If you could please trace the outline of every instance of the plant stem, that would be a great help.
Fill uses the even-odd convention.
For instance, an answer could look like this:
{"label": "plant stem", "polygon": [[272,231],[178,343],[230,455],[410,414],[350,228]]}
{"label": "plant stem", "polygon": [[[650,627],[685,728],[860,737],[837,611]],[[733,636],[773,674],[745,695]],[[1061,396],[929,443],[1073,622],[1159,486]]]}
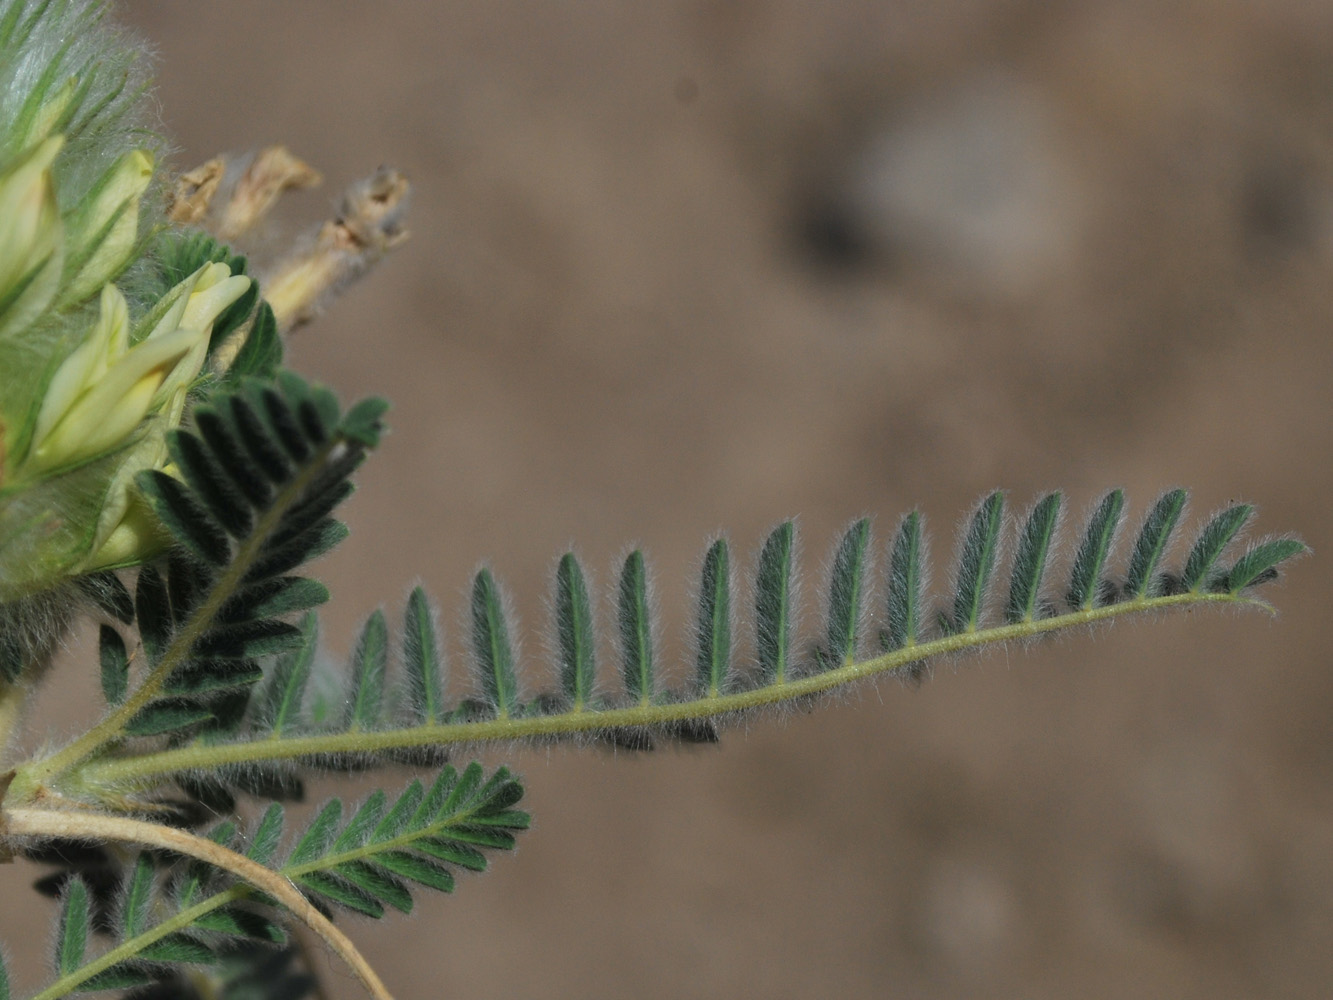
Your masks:
{"label": "plant stem", "polygon": [[574,711],[548,715],[520,716],[474,722],[437,724],[404,729],[334,733],[215,745],[195,745],[153,753],[91,762],[80,771],[84,784],[104,792],[117,785],[150,784],[167,774],[267,760],[285,760],[329,754],[367,753],[420,746],[440,746],[574,734],[706,719],[801,699],[862,679],[886,673],[935,656],[959,653],[995,643],[1026,640],[1071,627],[1086,626],[1132,614],[1205,604],[1227,604],[1270,608],[1261,600],[1224,593],[1189,593],[1141,599],[1066,613],[1058,616],[949,635],[827,671],[748,690],[682,701],[595,711]]}
{"label": "plant stem", "polygon": [[392,1000],[391,994],[351,941],[327,920],[295,887],[286,877],[214,842],[177,829],[131,819],[81,812],[18,808],[0,812],[0,832],[10,836],[32,836],[130,843],[160,848],[201,860],[227,871],[277,900],[313,931],[348,964],[372,996],[380,1000]]}

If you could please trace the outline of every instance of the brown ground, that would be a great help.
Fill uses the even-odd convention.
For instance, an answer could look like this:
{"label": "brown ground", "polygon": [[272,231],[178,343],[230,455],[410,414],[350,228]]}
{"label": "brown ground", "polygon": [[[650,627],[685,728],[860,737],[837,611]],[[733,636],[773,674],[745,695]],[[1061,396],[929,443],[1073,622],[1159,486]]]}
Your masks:
{"label": "brown ground", "polygon": [[[416,182],[412,242],[290,348],[293,364],[345,393],[390,396],[393,430],[348,515],[354,535],[323,568],[337,596],[325,629],[339,651],[378,601],[396,616],[410,583],[423,580],[457,621],[471,571],[484,559],[508,582],[529,629],[526,650],[536,671],[552,561],[572,541],[604,583],[630,541],[649,549],[678,661],[689,583],[708,534],[723,527],[747,554],[779,518],[800,513],[809,582],[847,519],[873,513],[881,541],[913,504],[931,516],[941,579],[955,521],[984,490],[1003,485],[1017,505],[1060,486],[1079,513],[1110,485],[1128,488],[1134,519],[1162,487],[1190,485],[1197,515],[1237,497],[1262,503],[1260,531],[1298,530],[1316,550],[1273,595],[1283,615],[1186,615],[945,667],[917,691],[888,681],[811,715],[728,734],[721,749],[651,755],[522,750],[505,758],[527,777],[534,829],[517,853],[447,898],[422,898],[415,918],[348,923],[400,997],[1310,997],[1328,995],[1333,966],[1333,680],[1318,628],[1328,621],[1330,531],[1330,267],[1333,263],[1333,7],[1294,0],[1094,3],[1003,0],[569,4],[229,0],[218,5],[129,3],[126,17],[160,45],[163,113],[187,167],[219,151],[282,140],[327,173],[326,194],[299,196],[292,207],[316,219],[341,184],[390,161]],[[3,873],[5,938],[34,923],[21,869]],[[357,997],[356,986],[323,960],[331,997]],[[962,169],[962,190],[931,180]]]}

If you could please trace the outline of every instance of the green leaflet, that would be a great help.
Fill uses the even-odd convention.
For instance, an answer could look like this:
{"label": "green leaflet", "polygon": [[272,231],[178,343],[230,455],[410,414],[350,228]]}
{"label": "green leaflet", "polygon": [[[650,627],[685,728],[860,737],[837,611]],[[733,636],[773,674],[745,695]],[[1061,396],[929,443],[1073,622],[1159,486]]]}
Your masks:
{"label": "green leaflet", "polygon": [[1230,594],[1238,594],[1245,589],[1275,577],[1277,564],[1309,551],[1309,547],[1299,540],[1288,538],[1266,539],[1252,546],[1223,576],[1220,585]]}
{"label": "green leaflet", "polygon": [[862,518],[854,523],[846,530],[835,551],[830,579],[827,632],[827,661],[824,665],[826,669],[841,666],[854,660],[856,656],[864,605],[864,588],[870,532],[869,518]]}
{"label": "green leaflet", "polygon": [[0,1000],[11,1000],[11,995],[9,979],[6,965],[3,953],[0,953]]}
{"label": "green leaflet", "polygon": [[769,534],[761,551],[755,587],[756,617],[756,640],[759,668],[765,683],[785,683],[790,666],[793,623],[794,523],[789,520],[782,523]]}
{"label": "green leaflet", "polygon": [[117,630],[107,625],[101,625],[99,631],[99,658],[101,670],[101,683],[103,692],[109,704],[119,704],[124,698],[128,687],[129,675],[129,658],[124,641]]}
{"label": "green leaflet", "polygon": [[959,633],[976,631],[980,624],[990,581],[997,559],[1004,504],[1003,494],[997,491],[986,498],[973,515],[961,552],[956,582],[951,629]]}
{"label": "green leaflet", "polygon": [[122,938],[136,937],[147,928],[154,887],[154,867],[151,856],[142,852],[137,858],[129,880],[122,909],[121,922]]}
{"label": "green leaflet", "polygon": [[1147,516],[1135,544],[1125,584],[1125,591],[1132,598],[1140,599],[1154,595],[1161,590],[1155,573],[1169,545],[1171,537],[1187,502],[1187,492],[1181,488],[1167,492],[1157,500]]}
{"label": "green leaflet", "polygon": [[1099,503],[1088,523],[1074,561],[1066,602],[1073,610],[1088,610],[1100,604],[1104,589],[1103,573],[1123,519],[1124,495],[1122,490],[1116,489],[1106,494]]}
{"label": "green leaflet", "polygon": [[62,975],[72,972],[82,963],[86,947],[90,920],[89,909],[89,893],[86,885],[80,877],[76,876],[69,879],[65,889],[58,925],[55,962],[58,972]]}
{"label": "green leaflet", "polygon": [[499,718],[507,718],[513,714],[518,705],[514,660],[501,593],[489,570],[483,568],[475,578],[472,596],[472,645],[476,671],[487,702]]}
{"label": "green leaflet", "polygon": [[923,592],[925,584],[925,544],[921,514],[913,510],[903,518],[895,535],[890,558],[886,641],[887,649],[892,650],[915,645],[920,637],[922,625]]}
{"label": "green leaflet", "polygon": [[309,678],[317,646],[318,632],[317,617],[311,612],[304,618],[301,628],[303,639],[302,645],[279,658],[261,701],[259,718],[270,730],[275,739],[300,722],[305,687]]}
{"label": "green leaflet", "polygon": [[352,659],[351,687],[348,694],[344,728],[348,730],[373,729],[379,721],[387,668],[387,625],[383,613],[378,610],[371,615],[364,627]]}
{"label": "green leaflet", "polygon": [[268,303],[261,301],[250,330],[245,341],[228,372],[229,379],[248,376],[271,377],[279,368],[283,359],[283,349],[274,314]]}
{"label": "green leaflet", "polygon": [[1181,581],[1181,587],[1188,592],[1198,592],[1210,582],[1210,574],[1225,548],[1235,539],[1252,515],[1253,507],[1247,504],[1239,504],[1227,508],[1214,517],[1201,531],[1188,557]]}
{"label": "green leaflet", "polygon": [[1040,600],[1041,586],[1060,512],[1061,493],[1053,492],[1042,498],[1034,507],[1023,529],[1014,559],[1009,598],[1005,617],[1008,622],[1030,622],[1041,615]]}
{"label": "green leaflet", "polygon": [[726,690],[731,658],[731,609],[730,576],[728,547],[725,539],[717,539],[710,547],[705,557],[700,588],[697,633],[698,639],[696,684],[699,691],[708,697],[716,697]]}
{"label": "green leaflet", "polygon": [[618,594],[618,623],[622,654],[622,673],[625,685],[631,697],[640,705],[650,705],[654,698],[653,648],[651,626],[651,615],[644,558],[641,551],[635,550],[626,558],[620,579]]}
{"label": "green leaflet", "polygon": [[263,815],[253,836],[251,844],[246,853],[247,857],[259,864],[268,865],[276,853],[282,838],[284,814],[282,806],[276,802],[271,804]]}
{"label": "green leaflet", "polygon": [[563,693],[575,712],[582,710],[590,703],[595,680],[594,638],[591,607],[582,570],[573,554],[568,552],[561,559],[557,569],[555,611]]}
{"label": "green leaflet", "polygon": [[412,722],[421,725],[431,725],[444,718],[443,703],[442,658],[433,615],[424,591],[420,586],[412,591],[405,614],[403,638],[403,655],[407,678],[407,688]]}

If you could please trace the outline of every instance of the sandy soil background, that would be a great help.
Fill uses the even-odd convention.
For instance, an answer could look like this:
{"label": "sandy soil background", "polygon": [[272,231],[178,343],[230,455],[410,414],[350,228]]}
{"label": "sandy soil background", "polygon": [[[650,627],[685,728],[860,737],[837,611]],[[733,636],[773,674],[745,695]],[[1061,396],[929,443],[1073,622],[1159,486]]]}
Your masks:
{"label": "sandy soil background", "polygon": [[[347,515],[354,535],[322,568],[336,595],[324,631],[339,652],[377,604],[396,617],[415,580],[440,597],[460,671],[459,618],[470,575],[484,559],[510,587],[524,622],[529,669],[544,679],[545,604],[555,559],[572,542],[603,585],[632,541],[652,556],[672,660],[683,664],[690,584],[709,534],[724,528],[747,559],[778,519],[799,514],[811,600],[827,550],[849,518],[873,514],[881,546],[902,512],[918,504],[929,517],[943,580],[956,522],[985,490],[1004,486],[1017,507],[1058,486],[1080,513],[1111,485],[1128,489],[1133,521],[1162,488],[1191,486],[1195,518],[1235,498],[1260,503],[1259,532],[1297,530],[1317,551],[1272,592],[1282,616],[1189,614],[942,667],[917,690],[887,681],[814,713],[727,733],[720,748],[651,755],[527,749],[501,756],[526,776],[535,826],[518,851],[447,898],[421,897],[415,917],[347,923],[400,997],[1315,997],[1333,980],[1333,679],[1319,632],[1330,600],[1330,268],[1333,263],[1333,7],[1296,0],[1096,3],[1001,0],[606,3],[139,2],[123,14],[160,48],[162,112],[183,166],[280,140],[326,173],[324,189],[291,199],[289,224],[322,218],[342,185],[388,162],[413,178],[412,241],[290,346],[290,363],[345,394],[391,397],[393,429]],[[0,874],[4,939],[44,947],[21,865]],[[319,958],[330,998],[359,995],[342,970]]]}

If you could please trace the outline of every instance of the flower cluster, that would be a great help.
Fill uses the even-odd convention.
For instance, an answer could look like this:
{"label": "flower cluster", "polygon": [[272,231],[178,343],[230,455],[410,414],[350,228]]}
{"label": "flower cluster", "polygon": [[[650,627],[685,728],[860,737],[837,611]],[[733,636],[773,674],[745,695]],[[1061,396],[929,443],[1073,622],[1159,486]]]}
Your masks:
{"label": "flower cluster", "polygon": [[[16,72],[15,80],[32,80],[28,93],[10,93],[0,113],[0,603],[33,595],[79,573],[140,562],[161,549],[160,530],[136,496],[134,477],[144,469],[169,469],[166,435],[184,416],[188,394],[203,373],[215,320],[249,290],[250,280],[223,263],[205,263],[163,294],[146,295],[123,281],[159,230],[150,201],[156,157],[138,128],[115,129],[115,116],[126,113],[120,100],[125,74],[97,90],[98,55],[65,45],[48,54],[30,39],[24,51],[47,60],[39,74]],[[90,134],[100,141],[96,158],[87,154]],[[106,150],[107,134],[121,147]]]}

